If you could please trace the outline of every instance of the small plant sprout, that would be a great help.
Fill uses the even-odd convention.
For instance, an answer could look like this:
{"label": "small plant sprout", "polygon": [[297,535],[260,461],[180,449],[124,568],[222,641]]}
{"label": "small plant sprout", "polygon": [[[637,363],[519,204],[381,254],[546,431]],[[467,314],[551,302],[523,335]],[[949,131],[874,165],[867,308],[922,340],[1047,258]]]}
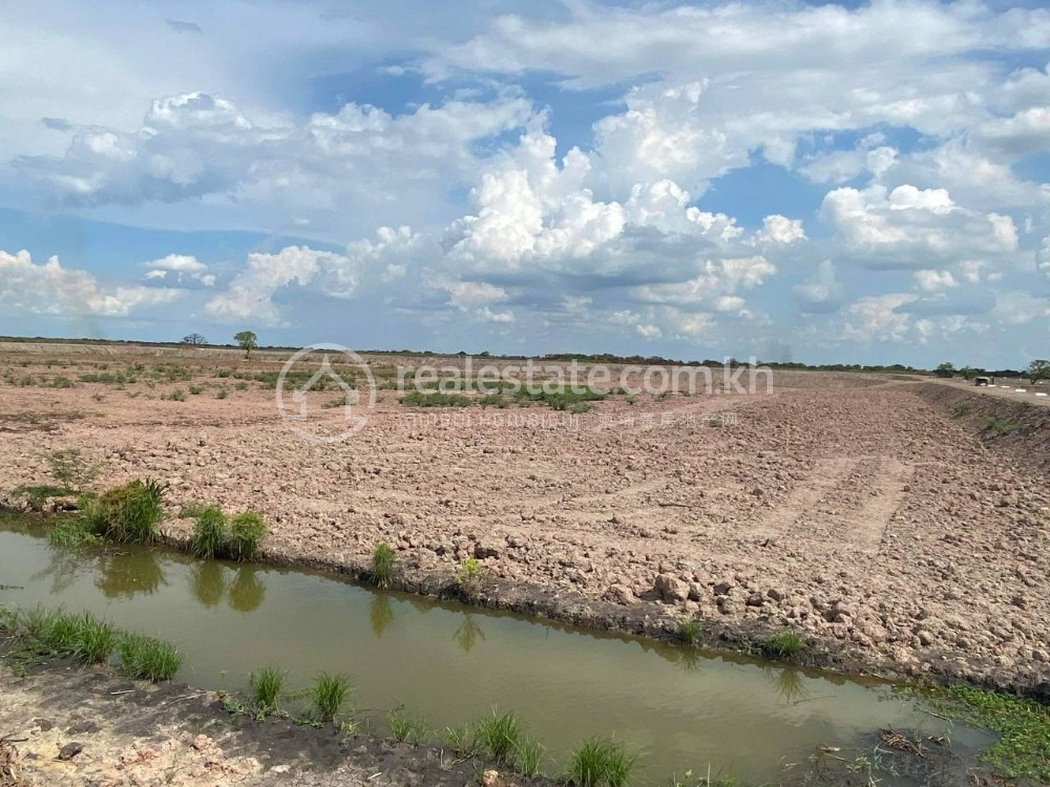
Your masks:
{"label": "small plant sprout", "polygon": [[428,728],[425,720],[417,717],[407,711],[403,704],[388,713],[387,722],[391,736],[397,743],[406,743],[418,747],[424,743],[428,734]]}
{"label": "small plant sprout", "polygon": [[689,619],[678,622],[677,633],[678,639],[684,643],[694,647],[699,646],[702,635],[702,628],[700,623],[695,619]]}
{"label": "small plant sprout", "polygon": [[482,583],[488,573],[487,567],[476,558],[469,558],[457,567],[453,581],[463,597],[469,600],[474,599],[480,591]]}

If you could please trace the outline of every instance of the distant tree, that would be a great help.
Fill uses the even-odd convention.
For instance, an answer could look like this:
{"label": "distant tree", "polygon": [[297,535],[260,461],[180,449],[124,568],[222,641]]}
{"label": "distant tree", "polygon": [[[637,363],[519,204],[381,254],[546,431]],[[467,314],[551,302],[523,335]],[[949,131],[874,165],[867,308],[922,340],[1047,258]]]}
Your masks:
{"label": "distant tree", "polygon": [[204,345],[208,343],[206,337],[198,333],[192,333],[182,339],[182,343],[193,345],[195,346],[200,345]]}
{"label": "distant tree", "polygon": [[1036,359],[1031,362],[1027,369],[1026,374],[1030,378],[1033,385],[1037,384],[1041,379],[1050,379],[1050,361],[1043,359]]}
{"label": "distant tree", "polygon": [[974,378],[983,374],[983,370],[968,366],[960,369],[960,373],[967,382]]}
{"label": "distant tree", "polygon": [[257,337],[254,332],[245,330],[235,334],[234,338],[240,347],[246,351],[246,358],[249,358],[251,350],[257,347]]}
{"label": "distant tree", "polygon": [[953,364],[949,362],[942,363],[936,368],[935,373],[938,377],[949,378],[953,377],[955,374],[955,368]]}

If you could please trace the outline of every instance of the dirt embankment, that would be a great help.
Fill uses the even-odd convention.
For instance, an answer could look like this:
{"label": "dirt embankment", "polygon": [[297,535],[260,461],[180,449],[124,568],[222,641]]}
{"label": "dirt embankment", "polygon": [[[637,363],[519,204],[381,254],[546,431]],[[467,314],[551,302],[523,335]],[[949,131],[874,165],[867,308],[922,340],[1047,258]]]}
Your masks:
{"label": "dirt embankment", "polygon": [[[331,727],[321,730],[274,718],[261,721],[226,713],[219,695],[178,684],[150,685],[116,678],[100,670],[49,665],[20,677],[0,662],[0,784],[4,787],[116,787],[125,785],[201,787],[217,785],[241,785],[253,787],[365,787],[371,785],[477,785],[482,772],[479,762],[458,760],[450,752],[417,748]],[[544,784],[544,780],[492,779],[489,773],[490,786]]]}
{"label": "dirt embankment", "polygon": [[915,386],[916,393],[926,401],[948,414],[963,426],[975,432],[983,444],[1020,465],[1039,472],[1050,472],[1050,406],[1038,400],[1019,400],[992,390],[976,388],[965,388],[955,385],[928,383]]}

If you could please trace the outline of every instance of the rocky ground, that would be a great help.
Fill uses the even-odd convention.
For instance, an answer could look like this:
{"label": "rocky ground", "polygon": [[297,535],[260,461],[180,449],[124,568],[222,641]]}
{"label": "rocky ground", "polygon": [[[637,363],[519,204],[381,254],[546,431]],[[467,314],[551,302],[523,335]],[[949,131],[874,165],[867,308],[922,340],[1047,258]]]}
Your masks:
{"label": "rocky ground", "polygon": [[[451,572],[469,556],[482,560],[501,588],[528,587],[547,597],[541,608],[556,616],[561,605],[595,603],[587,622],[616,626],[616,608],[629,617],[698,618],[713,629],[771,630],[794,626],[856,665],[884,673],[917,675],[933,670],[1002,685],[1050,693],[1050,489],[1039,463],[1004,448],[944,402],[922,399],[919,385],[902,379],[788,372],[774,378],[773,394],[609,398],[571,424],[548,408],[464,409],[443,416],[402,406],[395,392],[384,389],[366,427],[347,442],[321,446],[288,430],[275,410],[274,393],[252,382],[244,391],[215,378],[215,364],[239,364],[236,355],[190,365],[204,392],[176,402],[159,399],[174,384],[111,386],[83,382],[69,389],[0,383],[0,490],[47,481],[46,451],[75,447],[102,468],[105,485],[148,474],[171,482],[172,513],[191,501],[262,510],[271,524],[266,556],[360,571],[379,540],[397,547],[410,582]],[[46,370],[38,354],[15,373],[76,376],[97,359],[84,352]],[[337,426],[342,409],[311,409],[310,427]],[[167,526],[174,537],[185,537],[191,522],[174,518]],[[12,367],[26,357],[10,351],[0,362]],[[219,385],[229,389],[227,399],[214,398]],[[253,364],[276,364],[262,355]]]}

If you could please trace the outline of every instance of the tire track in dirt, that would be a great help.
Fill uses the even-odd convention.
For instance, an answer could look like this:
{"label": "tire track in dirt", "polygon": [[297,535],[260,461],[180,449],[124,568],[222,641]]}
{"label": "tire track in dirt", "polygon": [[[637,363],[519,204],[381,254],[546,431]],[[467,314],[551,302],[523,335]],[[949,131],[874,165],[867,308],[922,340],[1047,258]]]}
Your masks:
{"label": "tire track in dirt", "polygon": [[914,467],[889,457],[882,459],[876,479],[867,491],[867,495],[859,510],[846,520],[842,535],[842,541],[855,547],[858,551],[873,555],[878,553],[884,538],[891,524],[893,516],[901,504],[901,497],[913,474]]}
{"label": "tire track in dirt", "polygon": [[786,536],[805,518],[811,515],[813,511],[826,496],[830,492],[837,487],[856,465],[858,460],[846,456],[818,460],[812,474],[797,484],[784,504],[776,506],[757,526],[748,536],[752,539],[779,538]]}

